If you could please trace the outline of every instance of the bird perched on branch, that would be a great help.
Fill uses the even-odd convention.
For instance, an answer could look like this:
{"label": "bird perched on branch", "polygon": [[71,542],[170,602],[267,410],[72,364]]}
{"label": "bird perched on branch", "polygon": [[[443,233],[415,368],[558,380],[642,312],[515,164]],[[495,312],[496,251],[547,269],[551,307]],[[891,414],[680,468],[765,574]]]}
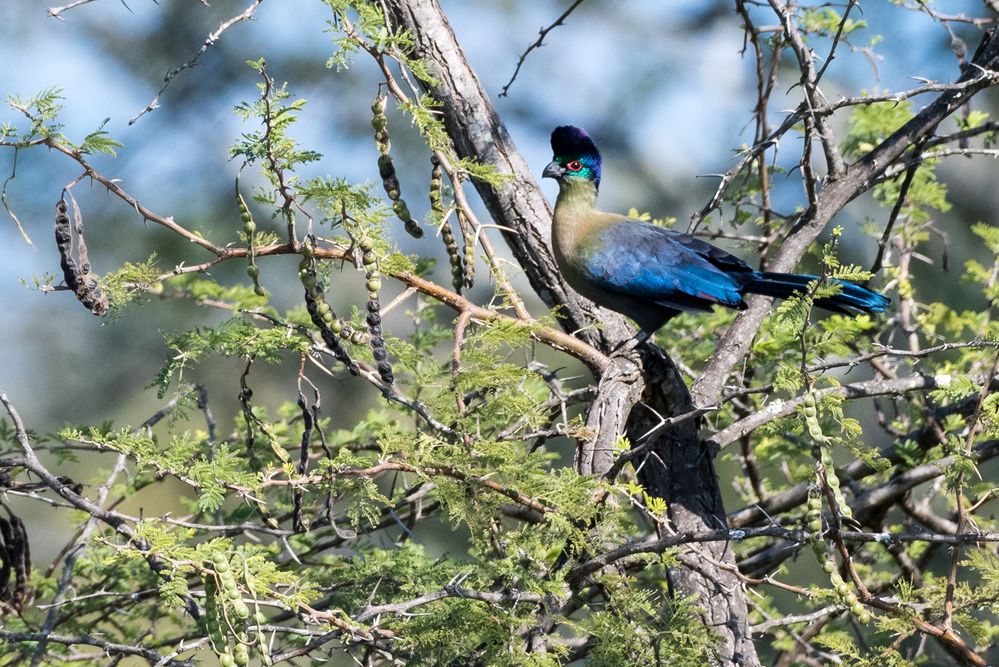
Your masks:
{"label": "bird perched on branch", "polygon": [[[683,310],[709,311],[715,304],[745,310],[744,294],[758,294],[781,298],[804,292],[817,276],[756,271],[739,258],[711,244],[682,233],[617,214],[601,212],[596,206],[601,174],[601,158],[597,147],[585,131],[573,126],[559,126],[550,135],[554,158],[543,170],[543,177],[555,178],[560,186],[553,220],[553,245],[558,267],[571,287],[598,304],[632,318],[647,336]],[[883,295],[850,282],[833,280],[841,288],[838,294],[815,299],[815,304],[831,311],[847,314],[884,311],[890,301]]]}

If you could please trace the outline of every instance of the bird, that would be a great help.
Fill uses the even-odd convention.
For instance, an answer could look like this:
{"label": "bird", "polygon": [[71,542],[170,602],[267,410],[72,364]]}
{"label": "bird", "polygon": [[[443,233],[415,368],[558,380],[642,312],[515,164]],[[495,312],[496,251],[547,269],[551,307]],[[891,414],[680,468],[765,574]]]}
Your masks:
{"label": "bird", "polygon": [[[681,311],[711,311],[715,304],[741,310],[747,308],[744,295],[757,294],[780,298],[806,293],[810,284],[818,278],[814,275],[757,271],[741,259],[716,246],[683,233],[622,215],[597,210],[597,198],[601,177],[601,156],[594,142],[584,130],[569,125],[556,127],[550,136],[554,159],[542,171],[542,177],[556,179],[559,189],[553,215],[552,244],[558,269],[571,287],[599,305],[632,318],[645,340]],[[885,295],[848,281],[830,280],[841,288],[838,294],[815,299],[815,305],[842,314],[876,313],[884,311],[890,303]]]}

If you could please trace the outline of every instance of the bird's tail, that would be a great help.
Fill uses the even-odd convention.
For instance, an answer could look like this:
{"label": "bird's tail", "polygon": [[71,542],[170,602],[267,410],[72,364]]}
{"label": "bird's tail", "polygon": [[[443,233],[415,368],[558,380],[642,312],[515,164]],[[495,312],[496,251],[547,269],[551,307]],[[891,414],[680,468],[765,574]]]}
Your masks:
{"label": "bird's tail", "polygon": [[[847,281],[833,280],[830,281],[841,286],[840,292],[834,296],[816,299],[815,304],[830,311],[851,315],[860,312],[868,313],[884,311],[890,303],[889,299],[880,293]],[[763,272],[753,272],[742,288],[741,292],[759,294],[779,298],[786,298],[794,294],[805,292],[809,283],[817,279],[816,275]]]}

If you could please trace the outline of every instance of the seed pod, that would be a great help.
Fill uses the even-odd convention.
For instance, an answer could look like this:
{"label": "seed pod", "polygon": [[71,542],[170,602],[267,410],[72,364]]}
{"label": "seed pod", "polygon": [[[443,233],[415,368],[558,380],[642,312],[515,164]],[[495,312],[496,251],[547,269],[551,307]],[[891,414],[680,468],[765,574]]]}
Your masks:
{"label": "seed pod", "polygon": [[431,155],[432,171],[429,192],[431,226],[440,227],[442,239],[448,255],[452,276],[452,284],[456,292],[460,293],[464,282],[464,271],[462,258],[450,223],[444,220],[444,211],[442,193],[442,172],[438,158],[433,154]]}
{"label": "seed pod", "polygon": [[385,112],[387,97],[378,95],[372,103],[371,108],[373,114],[372,126],[375,130],[374,137],[379,154],[378,163],[379,171],[386,194],[393,203],[393,209],[398,217],[404,224],[405,231],[415,238],[423,237],[423,231],[412,217],[407,206],[401,196],[401,191],[393,161],[390,154],[391,148],[391,142]]}
{"label": "seed pod", "polygon": [[350,335],[343,332],[350,329],[343,320],[337,318],[326,301],[316,273],[315,238],[309,235],[303,244],[302,251],[303,257],[300,263],[299,277],[305,289],[305,301],[310,318],[319,331],[324,342],[338,360],[345,364],[352,374],[357,374],[356,366],[341,344],[338,336],[350,341]]}
{"label": "seed pod", "polygon": [[243,231],[248,244],[247,253],[248,263],[247,274],[251,279],[254,285],[254,293],[260,296],[266,296],[266,293],[259,283],[259,270],[255,262],[255,241],[254,237],[256,230],[256,225],[246,202],[239,191],[239,180],[237,175],[236,184],[236,193],[237,203],[240,213],[240,217],[243,224]]}
{"label": "seed pod", "polygon": [[[83,223],[78,207],[74,206],[74,211],[77,221],[75,228],[70,223],[65,199],[61,197],[56,206],[57,210],[55,218],[55,237],[60,256],[60,263],[66,284],[72,290],[79,301],[94,315],[101,316],[106,315],[110,308],[108,299],[103,293],[96,278],[92,276],[87,247],[83,235]],[[76,236],[76,257],[73,256],[73,239],[74,231]]]}
{"label": "seed pod", "polygon": [[[362,239],[358,244],[362,251],[362,263],[366,270],[366,287],[368,291],[367,311],[366,322],[368,326],[368,339],[380,378],[386,385],[390,386],[394,384],[394,375],[391,365],[387,360],[387,352],[382,334],[379,292],[381,288],[381,275],[378,265],[377,257],[373,249],[373,243],[367,239]],[[351,336],[352,343],[355,338]]]}
{"label": "seed pod", "polygon": [[459,206],[456,210],[456,217],[464,239],[463,280],[464,285],[466,289],[470,289],[474,286],[475,239],[475,235],[464,213]]}

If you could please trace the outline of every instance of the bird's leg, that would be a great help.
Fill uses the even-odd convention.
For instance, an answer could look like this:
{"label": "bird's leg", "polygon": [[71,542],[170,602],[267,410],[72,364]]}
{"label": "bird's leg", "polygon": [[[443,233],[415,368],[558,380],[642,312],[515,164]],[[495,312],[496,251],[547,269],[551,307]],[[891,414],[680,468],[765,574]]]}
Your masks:
{"label": "bird's leg", "polygon": [[653,336],[656,331],[639,330],[636,335],[618,345],[610,354],[611,357],[626,355],[639,346],[643,344]]}

